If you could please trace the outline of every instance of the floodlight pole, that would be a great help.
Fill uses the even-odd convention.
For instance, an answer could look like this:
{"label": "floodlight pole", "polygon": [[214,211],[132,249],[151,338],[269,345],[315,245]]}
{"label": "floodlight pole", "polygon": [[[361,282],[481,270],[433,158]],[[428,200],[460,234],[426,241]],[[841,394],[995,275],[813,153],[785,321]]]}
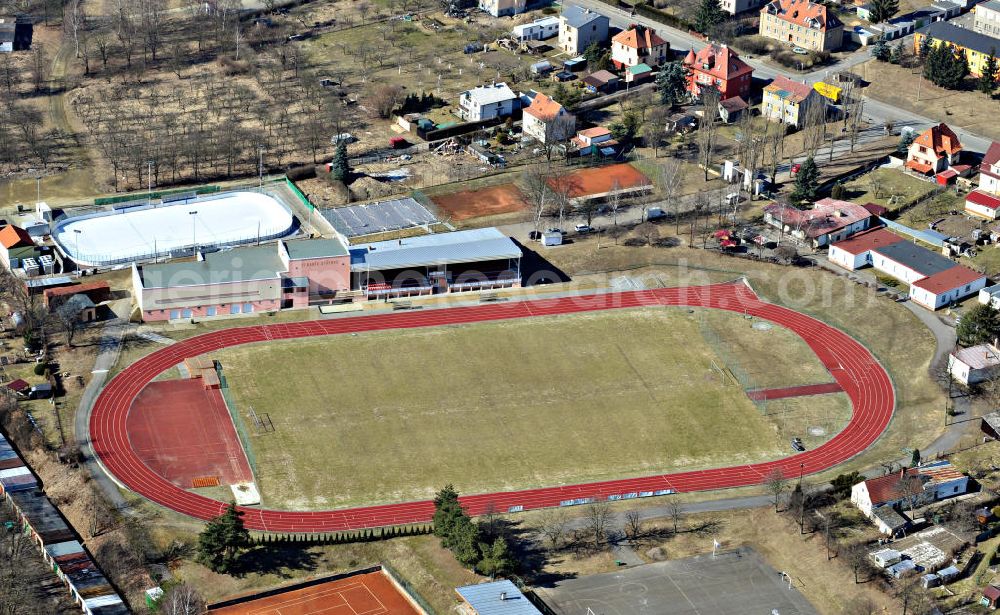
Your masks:
{"label": "floodlight pole", "polygon": [[75,256],[78,261],[80,257],[79,248],[79,237],[82,232],[80,229],[73,229],[74,233],[75,243],[76,254]]}
{"label": "floodlight pole", "polygon": [[152,176],[152,171],[153,161],[151,160],[147,162],[148,170],[147,174],[148,186],[147,199],[148,203],[151,203]]}
{"label": "floodlight pole", "polygon": [[196,235],[196,216],[198,212],[197,210],[193,210],[188,212],[192,217],[192,242],[193,250],[195,253],[197,248]]}
{"label": "floodlight pole", "polygon": [[43,176],[39,175],[35,177],[36,181],[36,203],[40,202],[41,201],[40,196],[40,182]]}

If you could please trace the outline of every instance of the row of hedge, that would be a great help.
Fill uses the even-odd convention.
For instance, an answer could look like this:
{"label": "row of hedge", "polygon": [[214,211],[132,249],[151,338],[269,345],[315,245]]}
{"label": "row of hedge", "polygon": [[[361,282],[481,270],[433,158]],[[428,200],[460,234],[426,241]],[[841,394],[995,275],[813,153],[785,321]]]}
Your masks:
{"label": "row of hedge", "polygon": [[395,526],[362,530],[351,532],[342,532],[318,534],[265,534],[253,537],[252,542],[256,545],[317,545],[344,544],[379,541],[400,537],[427,535],[433,533],[433,525]]}

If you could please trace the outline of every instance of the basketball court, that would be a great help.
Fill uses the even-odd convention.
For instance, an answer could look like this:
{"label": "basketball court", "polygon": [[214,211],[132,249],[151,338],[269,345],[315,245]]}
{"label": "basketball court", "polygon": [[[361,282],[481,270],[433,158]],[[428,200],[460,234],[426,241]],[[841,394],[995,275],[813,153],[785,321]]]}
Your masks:
{"label": "basketball court", "polygon": [[536,594],[558,615],[697,615],[710,613],[714,615],[743,615],[747,614],[816,615],[817,611],[797,590],[798,581],[787,577],[764,562],[754,550],[745,548],[721,551],[715,556],[708,554],[682,559],[637,566],[615,572],[581,577],[558,582],[553,587],[537,589]]}
{"label": "basketball court", "polygon": [[313,581],[254,595],[228,600],[210,607],[208,615],[426,615],[422,610],[418,610],[387,576],[381,570],[353,575],[328,581]]}
{"label": "basketball court", "polygon": [[206,387],[201,378],[152,381],[138,395],[127,418],[128,434],[133,448],[149,468],[178,487],[185,489],[252,482],[253,474],[219,389]]}

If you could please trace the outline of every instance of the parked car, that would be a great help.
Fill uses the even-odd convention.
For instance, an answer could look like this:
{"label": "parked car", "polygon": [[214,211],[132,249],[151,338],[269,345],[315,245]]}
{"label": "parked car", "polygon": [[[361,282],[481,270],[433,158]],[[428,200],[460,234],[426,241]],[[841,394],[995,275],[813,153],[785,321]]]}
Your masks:
{"label": "parked car", "polygon": [[341,142],[347,143],[348,144],[353,143],[356,139],[352,134],[348,133],[340,133],[342,134],[334,135],[331,139],[331,144],[335,145]]}
{"label": "parked car", "polygon": [[576,224],[575,227],[575,231],[579,234],[584,234],[589,233],[593,231],[592,227],[586,224]]}
{"label": "parked car", "polygon": [[533,231],[530,231],[528,236],[529,240],[536,241],[540,240],[542,236],[542,232],[535,230],[531,230]]}
{"label": "parked car", "polygon": [[485,50],[484,49],[484,45],[479,42],[473,42],[465,45],[463,52],[465,54],[471,54]]}
{"label": "parked car", "polygon": [[794,451],[801,452],[806,451],[805,447],[800,438],[796,437],[791,439],[791,445]]}
{"label": "parked car", "polygon": [[550,228],[545,232],[550,233],[559,233],[565,236],[566,232],[566,231],[562,229],[553,227],[554,228]]}
{"label": "parked car", "polygon": [[797,163],[791,165],[791,174],[796,174],[800,171],[801,167],[801,164]]}

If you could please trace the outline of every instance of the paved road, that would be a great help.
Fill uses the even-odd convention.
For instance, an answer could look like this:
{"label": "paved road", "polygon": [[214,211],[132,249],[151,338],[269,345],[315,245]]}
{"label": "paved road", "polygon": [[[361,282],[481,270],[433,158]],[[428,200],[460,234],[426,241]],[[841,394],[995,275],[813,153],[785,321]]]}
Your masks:
{"label": "paved road", "polygon": [[[566,0],[566,4],[580,6],[608,15],[613,26],[623,28],[635,23],[656,29],[658,34],[669,42],[674,52],[685,52],[691,49],[698,50],[709,44],[689,34],[640,15],[633,15],[598,0]],[[759,58],[744,58],[754,69],[754,75],[759,78],[772,79],[779,75],[807,83],[819,82],[830,75],[843,70],[849,70],[870,59],[869,49],[862,48],[836,64],[807,73],[799,73],[776,67]],[[880,125],[891,119],[897,128],[908,126],[917,131],[921,131],[940,122],[898,108],[866,96],[865,116],[871,123]],[[967,150],[985,152],[992,140],[952,126]]]}
{"label": "paved road", "polygon": [[91,411],[95,400],[103,387],[109,371],[117,360],[122,341],[129,327],[128,314],[131,303],[131,299],[122,299],[112,304],[112,311],[118,316],[105,322],[104,327],[99,343],[99,349],[90,380],[85,389],[75,416],[74,427],[75,438],[83,454],[87,468],[109,501],[117,510],[124,511],[127,507],[127,503],[116,485],[98,462],[91,447],[89,429]]}

